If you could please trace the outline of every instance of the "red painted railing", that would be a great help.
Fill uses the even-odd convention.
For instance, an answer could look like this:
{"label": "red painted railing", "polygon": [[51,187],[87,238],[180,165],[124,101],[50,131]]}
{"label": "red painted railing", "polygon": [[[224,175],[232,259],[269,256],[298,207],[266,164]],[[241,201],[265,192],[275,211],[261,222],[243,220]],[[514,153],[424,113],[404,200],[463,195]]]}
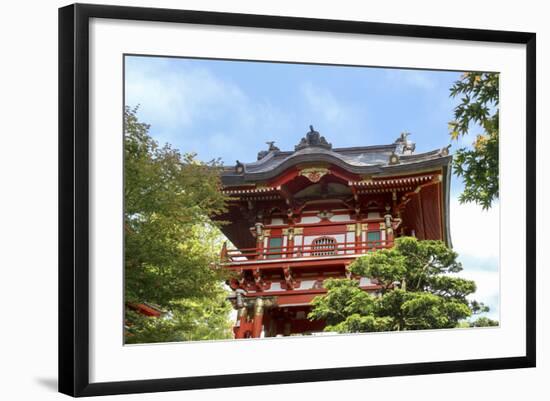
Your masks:
{"label": "red painted railing", "polygon": [[356,242],[325,244],[315,244],[287,246],[263,248],[225,249],[222,253],[222,259],[231,262],[239,262],[253,260],[290,259],[295,258],[311,258],[362,254],[379,249],[389,248],[393,246],[393,241],[385,240],[376,240],[374,241]]}

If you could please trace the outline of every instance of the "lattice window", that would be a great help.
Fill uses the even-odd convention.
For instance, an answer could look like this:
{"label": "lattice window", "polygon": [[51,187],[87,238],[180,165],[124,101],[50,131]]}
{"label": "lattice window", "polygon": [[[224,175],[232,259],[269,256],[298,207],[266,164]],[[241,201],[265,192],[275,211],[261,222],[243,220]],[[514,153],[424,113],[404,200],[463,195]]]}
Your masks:
{"label": "lattice window", "polygon": [[311,256],[321,256],[336,255],[336,240],[331,237],[321,237],[313,240],[311,249],[312,249]]}
{"label": "lattice window", "polygon": [[283,253],[282,244],[283,246],[283,239],[280,237],[270,237],[269,240],[269,245],[268,252],[273,253],[267,255],[268,260],[269,259],[278,259],[282,257]]}

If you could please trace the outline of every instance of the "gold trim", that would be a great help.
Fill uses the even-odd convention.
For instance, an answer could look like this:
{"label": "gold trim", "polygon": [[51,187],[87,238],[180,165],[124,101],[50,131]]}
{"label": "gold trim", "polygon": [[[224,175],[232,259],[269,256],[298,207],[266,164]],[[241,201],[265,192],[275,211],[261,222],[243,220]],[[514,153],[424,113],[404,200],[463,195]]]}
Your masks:
{"label": "gold trim", "polygon": [[262,298],[257,298],[255,302],[254,311],[254,315],[256,316],[263,315],[264,311],[264,303]]}

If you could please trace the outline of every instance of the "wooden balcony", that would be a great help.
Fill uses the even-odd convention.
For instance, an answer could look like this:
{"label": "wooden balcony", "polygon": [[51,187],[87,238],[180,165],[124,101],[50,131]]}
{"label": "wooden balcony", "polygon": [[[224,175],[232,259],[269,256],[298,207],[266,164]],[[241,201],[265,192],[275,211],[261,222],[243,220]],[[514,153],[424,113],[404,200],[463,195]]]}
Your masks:
{"label": "wooden balcony", "polygon": [[353,258],[380,249],[391,248],[393,245],[393,241],[387,240],[377,240],[373,241],[338,243],[298,245],[266,248],[222,249],[221,260],[227,264],[258,261],[267,262],[286,261],[300,259],[312,259],[317,258],[324,259],[339,258],[337,259],[348,257]]}

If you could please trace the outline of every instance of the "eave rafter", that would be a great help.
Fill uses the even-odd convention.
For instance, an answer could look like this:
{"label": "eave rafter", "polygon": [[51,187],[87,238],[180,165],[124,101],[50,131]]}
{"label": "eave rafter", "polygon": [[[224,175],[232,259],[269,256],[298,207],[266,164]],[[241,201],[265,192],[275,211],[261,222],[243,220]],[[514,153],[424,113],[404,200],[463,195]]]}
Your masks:
{"label": "eave rafter", "polygon": [[440,183],[442,180],[442,174],[434,174],[429,181],[418,185],[412,190],[404,194],[401,199],[397,206],[397,210],[402,210],[411,199],[414,196],[418,195],[423,188],[429,186]]}
{"label": "eave rafter", "polygon": [[416,185],[431,181],[438,174],[435,173],[431,174],[417,176],[407,177],[398,177],[378,179],[371,178],[359,181],[349,181],[348,184],[352,187],[356,187],[361,189],[365,189],[378,188],[376,189],[385,188],[400,187],[405,186]]}

